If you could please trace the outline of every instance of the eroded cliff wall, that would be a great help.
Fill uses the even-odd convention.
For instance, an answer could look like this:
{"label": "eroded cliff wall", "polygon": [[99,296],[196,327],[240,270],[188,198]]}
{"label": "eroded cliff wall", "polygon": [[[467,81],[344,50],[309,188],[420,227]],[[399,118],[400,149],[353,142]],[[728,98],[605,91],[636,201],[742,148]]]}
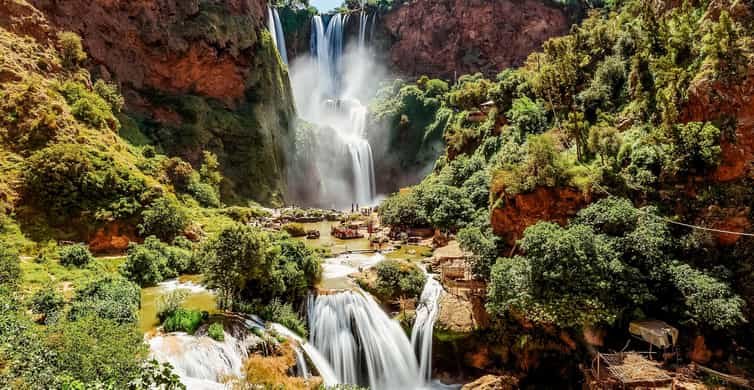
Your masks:
{"label": "eroded cliff wall", "polygon": [[123,119],[122,135],[135,143],[154,142],[169,154],[178,155],[195,164],[199,162],[203,149],[218,154],[226,179],[222,190],[228,201],[252,199],[267,203],[280,202],[285,190],[285,153],[289,140],[289,123],[295,114],[286,69],[280,62],[266,29],[267,7],[265,0],[157,0],[135,1],[116,0],[72,1],[32,0],[33,5],[42,11],[56,30],[73,31],[81,35],[90,58],[88,68],[96,76],[113,81],[120,85],[126,100],[127,117]]}

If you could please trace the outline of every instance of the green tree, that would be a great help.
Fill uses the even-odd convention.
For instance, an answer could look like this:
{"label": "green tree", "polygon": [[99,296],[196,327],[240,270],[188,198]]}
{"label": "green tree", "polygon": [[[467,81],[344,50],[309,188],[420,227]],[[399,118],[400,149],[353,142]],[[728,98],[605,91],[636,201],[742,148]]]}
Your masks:
{"label": "green tree", "polygon": [[[257,228],[239,224],[235,224],[220,232],[216,237],[208,240],[203,249],[205,282],[209,288],[217,289],[218,297],[218,306],[223,309],[231,309],[234,303],[240,300],[242,291],[251,279],[262,281],[266,284],[271,284],[272,279],[274,256],[271,252],[272,246],[268,234]],[[275,288],[279,286],[269,286]]]}
{"label": "green tree", "polygon": [[75,33],[65,31],[67,32],[61,32],[57,35],[60,54],[64,66],[68,68],[74,68],[80,65],[84,61],[86,60],[87,56],[83,49],[83,45],[80,37]]}
{"label": "green tree", "polygon": [[163,197],[156,200],[142,212],[142,223],[138,225],[139,231],[142,236],[148,236],[153,235],[164,241],[170,242],[177,236],[182,233],[184,229],[188,224],[188,217],[185,211],[177,202],[166,197]]}
{"label": "green tree", "polygon": [[547,120],[545,111],[538,103],[533,101],[528,96],[524,96],[520,98],[513,100],[511,109],[505,114],[510,123],[518,129],[522,135],[529,134],[539,134],[546,130],[547,126]]}
{"label": "green tree", "polygon": [[396,260],[383,260],[374,267],[377,273],[376,288],[379,294],[387,299],[408,298],[417,298],[421,293],[426,280],[424,273],[415,265],[408,262]]}

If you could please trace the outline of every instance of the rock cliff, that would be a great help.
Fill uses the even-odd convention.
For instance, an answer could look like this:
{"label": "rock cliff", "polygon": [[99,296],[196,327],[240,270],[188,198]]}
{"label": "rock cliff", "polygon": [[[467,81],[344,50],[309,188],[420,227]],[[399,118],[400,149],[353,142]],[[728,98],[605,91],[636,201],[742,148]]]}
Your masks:
{"label": "rock cliff", "polygon": [[[113,81],[120,85],[126,100],[127,118],[123,118],[122,135],[136,143],[154,141],[167,152],[197,163],[203,149],[217,153],[227,179],[223,191],[227,200],[241,200],[249,198],[268,203],[281,200],[284,191],[285,165],[284,152],[287,146],[288,125],[294,111],[286,70],[281,64],[265,29],[267,13],[266,2],[262,0],[163,0],[125,1],[115,0],[73,1],[33,0],[32,4],[43,13],[55,30],[73,31],[82,36],[89,59],[88,68],[96,76]],[[82,17],[82,9],[86,9],[86,17]]]}
{"label": "rock cliff", "polygon": [[551,37],[566,34],[571,23],[563,10],[550,6],[539,0],[525,0],[521,1],[501,0],[486,1],[474,0],[427,0],[409,2],[384,16],[384,26],[393,41],[389,50],[389,60],[395,70],[408,75],[442,76],[448,78],[459,75],[481,71],[488,74],[495,74],[505,68],[521,64],[531,52],[538,50],[544,41]]}

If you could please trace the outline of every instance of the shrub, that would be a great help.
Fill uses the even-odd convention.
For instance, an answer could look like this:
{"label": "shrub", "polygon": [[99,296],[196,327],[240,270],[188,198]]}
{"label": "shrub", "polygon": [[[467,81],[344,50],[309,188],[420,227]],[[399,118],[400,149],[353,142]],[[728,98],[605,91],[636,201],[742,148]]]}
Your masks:
{"label": "shrub", "polygon": [[21,275],[21,271],[18,253],[10,248],[4,243],[0,241],[0,287],[6,285],[13,286],[19,282]]}
{"label": "shrub", "polygon": [[121,274],[128,279],[142,286],[152,286],[166,279],[173,278],[185,273],[197,271],[193,254],[190,250],[168,245],[159,241],[155,236],[149,236],[142,245],[131,244],[128,250],[126,262],[121,267]]}
{"label": "shrub", "polygon": [[116,85],[108,83],[101,79],[100,79],[95,82],[93,86],[93,90],[109,104],[113,112],[118,113],[122,110],[125,102],[123,97],[118,90],[118,88]]}
{"label": "shrub", "polygon": [[185,211],[177,202],[167,198],[163,197],[156,200],[147,208],[142,213],[142,223],[138,226],[140,234],[144,236],[148,236],[153,235],[164,241],[170,242],[178,235],[179,235],[188,224],[188,217]]}
{"label": "shrub", "polygon": [[193,181],[188,185],[188,191],[202,206],[215,208],[221,206],[221,203],[218,191],[211,185],[203,182]]}
{"label": "shrub", "polygon": [[408,262],[396,260],[384,260],[376,265],[377,278],[376,289],[379,294],[389,299],[404,298],[415,298],[420,295],[426,280],[424,273],[415,265]]}
{"label": "shrub", "polygon": [[61,219],[65,217],[78,216],[84,211],[95,212],[97,216],[118,219],[130,218],[142,208],[141,199],[147,188],[144,179],[133,174],[133,171],[111,156],[89,146],[78,144],[55,144],[36,152],[26,160],[24,174],[25,191],[41,210],[45,210],[49,217]]}
{"label": "shrub", "polygon": [[203,321],[207,319],[209,313],[191,309],[179,308],[169,315],[163,323],[164,332],[185,332],[189,334],[193,334]]}
{"label": "shrub", "polygon": [[278,323],[284,326],[304,338],[307,338],[307,330],[304,322],[293,309],[290,303],[282,303],[279,299],[275,298],[262,308],[260,315],[266,320]]}
{"label": "shrub", "polygon": [[33,313],[38,314],[42,316],[41,321],[48,324],[53,323],[57,318],[65,303],[64,299],[61,293],[56,289],[54,285],[49,285],[42,289],[41,289],[34,293],[31,299],[30,308]]}
{"label": "shrub", "polygon": [[170,292],[160,297],[156,304],[157,312],[157,316],[160,321],[163,322],[181,307],[185,299],[188,295],[188,291],[184,289],[179,289]]}
{"label": "shrub", "polygon": [[215,340],[220,342],[224,341],[224,328],[222,323],[219,323],[215,322],[217,323],[212,323],[208,328],[207,332],[209,337]]}
{"label": "shrub", "polygon": [[60,32],[57,37],[61,58],[65,67],[72,68],[77,66],[83,62],[87,57],[83,49],[81,38],[76,33],[70,32]]}
{"label": "shrub", "polygon": [[513,100],[511,109],[505,114],[512,125],[516,126],[521,134],[538,134],[546,130],[547,124],[547,120],[545,111],[539,104],[525,96],[521,98]]}
{"label": "shrub", "polygon": [[72,81],[67,81],[58,87],[60,91],[65,98],[71,108],[71,112],[76,119],[96,129],[110,129],[116,132],[119,128],[120,124],[114,115],[110,104],[102,97],[96,93],[90,90],[84,85],[78,82]]}
{"label": "shrub", "polygon": [[[124,277],[138,284],[143,287],[153,286],[165,279],[164,271],[166,271],[167,266],[165,257],[158,251],[153,249],[146,245],[131,244],[128,249],[127,258],[120,271]],[[148,240],[155,237],[151,237],[146,240]]]}
{"label": "shrub", "polygon": [[112,320],[121,323],[134,323],[138,318],[138,310],[141,298],[141,291],[137,285],[122,278],[114,277],[106,277],[89,283],[76,291],[75,297],[72,302],[72,306],[68,314],[69,320],[74,320],[91,315]]}
{"label": "shrub", "polygon": [[288,223],[284,225],[283,224],[282,230],[283,230],[293,237],[301,237],[306,235],[306,231],[303,224],[297,223]]}
{"label": "shrub", "polygon": [[86,245],[82,244],[75,244],[61,247],[59,251],[60,255],[60,263],[65,266],[73,266],[81,268],[87,266],[94,258]]}
{"label": "shrub", "polygon": [[448,83],[442,80],[438,79],[432,79],[427,81],[425,89],[425,95],[429,97],[438,97],[443,95],[449,91]]}

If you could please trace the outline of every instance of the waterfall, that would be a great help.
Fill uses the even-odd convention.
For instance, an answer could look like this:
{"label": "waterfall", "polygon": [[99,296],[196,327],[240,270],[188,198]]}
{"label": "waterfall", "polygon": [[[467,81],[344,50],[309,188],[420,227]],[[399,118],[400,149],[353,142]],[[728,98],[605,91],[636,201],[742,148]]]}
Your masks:
{"label": "waterfall", "polygon": [[367,24],[368,26],[369,15],[364,11],[360,12],[359,25],[359,47],[361,48],[365,47],[366,34]]}
{"label": "waterfall", "polygon": [[399,324],[387,315],[371,296],[363,292],[354,292],[350,291],[332,295],[324,295],[309,300],[310,341],[331,364],[340,382],[363,385],[375,390],[386,389],[416,389],[421,388],[426,384],[418,374],[419,370],[417,362],[409,341]]}
{"label": "waterfall", "polygon": [[283,61],[287,66],[288,63],[287,52],[285,38],[284,33],[280,19],[278,11],[276,8],[273,8],[274,23],[275,27],[276,40],[276,44],[281,57]]}
{"label": "waterfall", "polygon": [[224,341],[219,342],[205,336],[201,337],[192,336],[185,333],[174,333],[154,337],[149,340],[150,350],[153,357],[160,362],[168,362],[173,366],[174,371],[189,388],[221,388],[225,388],[220,382],[226,377],[241,377],[244,360],[248,357],[248,348],[259,339],[255,337],[248,337],[244,339],[238,339],[225,331]]}
{"label": "waterfall", "polygon": [[271,326],[276,332],[284,336],[297,342],[298,346],[306,353],[314,365],[323,381],[323,384],[328,387],[336,385],[340,383],[339,379],[325,357],[311,344],[281,324],[276,323],[272,323]]}
{"label": "waterfall", "polygon": [[[362,92],[364,80],[349,80],[348,75],[355,72],[359,78],[368,77],[359,73],[363,71],[360,60],[366,57],[366,36],[369,16],[363,11],[359,18],[358,52],[344,55],[345,44],[344,31],[350,16],[342,14],[313,16],[311,23],[310,46],[311,69],[307,69],[307,77],[293,77],[292,81],[298,110],[301,117],[321,127],[330,127],[333,132],[319,131],[321,137],[333,135],[332,139],[321,140],[319,149],[309,153],[318,157],[311,163],[322,178],[321,182],[320,206],[345,208],[354,203],[369,205],[376,196],[373,155],[366,132],[368,110],[357,97]],[[332,160],[337,162],[333,168]]]}
{"label": "waterfall", "polygon": [[268,29],[271,35],[274,45],[275,45],[284,64],[288,64],[286,45],[284,33],[277,8],[268,7]]}
{"label": "waterfall", "polygon": [[417,305],[415,319],[411,336],[411,343],[419,361],[419,370],[420,374],[425,381],[429,380],[431,376],[433,329],[439,313],[439,299],[443,292],[442,285],[430,275],[428,273],[426,282]]}

